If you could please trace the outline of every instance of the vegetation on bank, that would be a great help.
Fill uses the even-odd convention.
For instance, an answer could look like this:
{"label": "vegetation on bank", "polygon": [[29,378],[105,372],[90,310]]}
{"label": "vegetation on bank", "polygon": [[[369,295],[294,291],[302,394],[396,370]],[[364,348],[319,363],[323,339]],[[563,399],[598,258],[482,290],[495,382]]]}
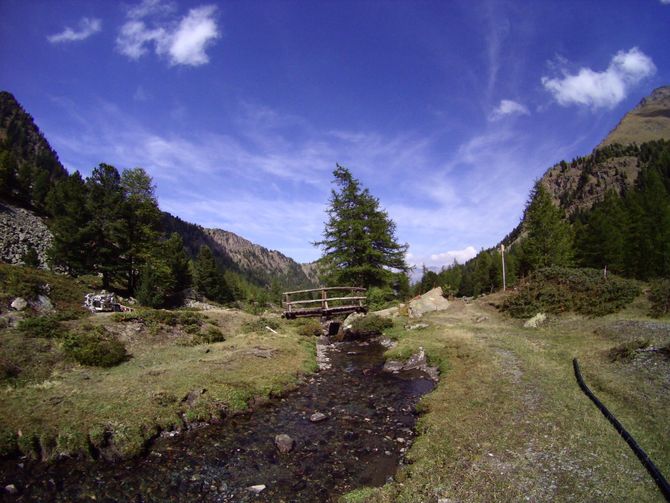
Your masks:
{"label": "vegetation on bank", "polygon": [[[558,206],[553,203],[546,189],[538,182],[530,195],[521,224],[502,241],[505,245],[506,284],[509,288],[537,269],[549,266],[586,267],[608,271],[626,278],[647,281],[670,277],[670,140],[659,140],[638,145],[611,145],[595,151],[587,157],[573,160],[570,165],[580,167],[582,175],[576,187],[565,191]],[[502,259],[499,247],[482,250],[474,259],[436,272],[424,268],[423,276],[414,293],[422,293],[440,285],[445,292],[461,296],[475,296],[492,292],[502,288]],[[631,156],[636,158],[640,171],[637,179],[619,194],[611,190],[587,210],[579,210],[567,216],[566,211],[574,201],[594,197],[586,192],[587,180],[600,184],[598,166],[617,156]],[[569,164],[562,162],[566,170]]]}
{"label": "vegetation on bank", "polygon": [[63,316],[80,303],[87,285],[76,280],[22,267],[0,265],[0,289],[5,307],[12,296],[21,293],[29,300],[47,284],[57,310],[46,313],[35,312],[29,307],[23,312],[10,315],[19,319],[14,326],[7,323],[0,325],[0,455],[22,454],[47,460],[63,455],[101,456],[108,459],[126,458],[142,452],[148,440],[164,430],[182,429],[193,422],[219,420],[222,416],[248,408],[253,400],[280,393],[293,386],[301,374],[316,370],[314,338],[304,338],[299,327],[276,318],[260,318],[235,309],[205,311],[140,309],[127,313]]}
{"label": "vegetation on bank", "polygon": [[647,318],[649,303],[640,295],[621,312],[597,318],[564,313],[542,329],[525,329],[496,310],[490,303],[503,304],[505,295],[499,293],[468,304],[457,299],[447,310],[423,316],[429,327],[422,330],[406,330],[402,318],[386,334],[398,342],[386,355],[392,359],[405,359],[423,347],[431,364],[438,366],[442,374],[437,388],[419,402],[418,435],[393,481],[380,488],[360,488],[340,498],[343,502],[488,501],[662,501],[661,493],[626,444],[575,383],[571,361],[578,356],[585,380],[665,473],[670,472],[670,452],[663,440],[670,436],[670,404],[665,399],[670,371],[670,354],[661,349],[670,345],[670,325]]}

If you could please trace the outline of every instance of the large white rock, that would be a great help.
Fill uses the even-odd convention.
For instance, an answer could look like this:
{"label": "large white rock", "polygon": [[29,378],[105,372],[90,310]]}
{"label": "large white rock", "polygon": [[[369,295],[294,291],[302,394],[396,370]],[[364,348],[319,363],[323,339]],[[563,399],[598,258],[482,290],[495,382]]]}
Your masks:
{"label": "large white rock", "polygon": [[11,308],[17,311],[21,311],[25,309],[28,305],[27,301],[25,299],[21,297],[17,297],[17,298],[13,300],[11,304],[10,303]]}
{"label": "large white rock", "polygon": [[447,309],[449,305],[449,301],[443,297],[443,293],[441,287],[437,287],[410,301],[408,310],[410,318],[417,318],[428,312],[439,311]]}

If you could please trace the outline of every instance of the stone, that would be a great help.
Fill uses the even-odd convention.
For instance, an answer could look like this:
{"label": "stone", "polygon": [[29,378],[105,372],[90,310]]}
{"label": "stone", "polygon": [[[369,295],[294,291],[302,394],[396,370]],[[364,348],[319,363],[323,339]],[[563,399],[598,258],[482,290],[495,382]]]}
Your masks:
{"label": "stone", "polygon": [[293,448],[295,443],[293,439],[289,435],[285,434],[279,434],[275,436],[274,441],[275,445],[280,452],[284,454],[289,453]]}
{"label": "stone", "polygon": [[543,313],[537,313],[537,314],[525,322],[524,325],[525,328],[537,328],[541,325],[546,321],[546,315]]}
{"label": "stone", "polygon": [[248,487],[247,490],[256,494],[259,494],[266,489],[266,485],[262,484],[258,484],[260,485],[253,485]]}
{"label": "stone", "polygon": [[49,298],[45,295],[38,295],[37,300],[32,303],[32,306],[39,312],[48,312],[53,311],[54,307],[52,303]]}
{"label": "stone", "polygon": [[362,313],[352,313],[346,317],[342,324],[342,330],[346,332],[346,331],[350,331],[353,324],[356,320],[364,317],[365,315]]}
{"label": "stone", "polygon": [[320,412],[316,412],[310,416],[310,421],[316,423],[321,422],[327,419],[329,417],[325,414]]}
{"label": "stone", "polygon": [[18,490],[14,484],[7,484],[4,489],[7,493],[11,495],[16,495],[18,492]]}
{"label": "stone", "polygon": [[27,301],[23,298],[22,297],[18,297],[14,299],[10,305],[11,308],[17,311],[23,311],[28,305]]}
{"label": "stone", "polygon": [[398,372],[403,369],[403,363],[399,361],[392,360],[388,360],[384,363],[383,370],[385,372],[389,372],[393,373]]}
{"label": "stone", "polygon": [[449,301],[443,297],[443,293],[441,287],[437,287],[410,301],[408,309],[409,313],[409,318],[419,318],[424,314],[429,312],[440,311],[447,309],[449,305]]}

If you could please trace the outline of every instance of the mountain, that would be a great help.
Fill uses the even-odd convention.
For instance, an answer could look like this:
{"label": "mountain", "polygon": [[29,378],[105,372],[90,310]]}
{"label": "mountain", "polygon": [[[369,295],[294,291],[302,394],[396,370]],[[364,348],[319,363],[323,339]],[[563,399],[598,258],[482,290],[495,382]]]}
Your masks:
{"label": "mountain", "polygon": [[202,245],[208,246],[212,251],[217,262],[223,267],[240,273],[254,283],[259,285],[268,286],[276,279],[283,288],[310,288],[319,284],[312,264],[300,264],[276,250],[270,250],[254,243],[232,232],[220,229],[211,229],[187,222],[168,213],[163,213],[163,229],[168,234],[176,231],[181,237],[190,256],[195,257]]}
{"label": "mountain", "polygon": [[597,147],[599,148],[616,143],[626,145],[635,143],[639,145],[649,141],[670,138],[670,86],[666,86],[655,89],[648,97],[643,99],[634,109],[630,111]]}
{"label": "mountain", "polygon": [[595,203],[601,201],[608,190],[613,190],[619,194],[634,186],[644,162],[640,160],[641,152],[639,145],[656,140],[670,139],[670,86],[664,86],[655,90],[630,111],[597,147],[587,156],[574,159],[570,162],[562,161],[549,169],[541,178],[541,182],[548,190],[556,203],[570,215],[590,209]]}
{"label": "mountain", "polygon": [[0,90],[0,194],[6,198],[39,210],[43,210],[44,201],[50,186],[58,180],[67,176],[67,172],[60,162],[56,153],[51,147],[29,114],[24,110],[11,93]]}
{"label": "mountain", "polygon": [[[0,260],[10,263],[21,263],[23,255],[30,249],[37,251],[39,262],[45,267],[46,251],[53,238],[47,226],[49,214],[45,204],[47,194],[62,179],[69,176],[58,157],[32,118],[9,92],[0,91],[0,233]],[[258,286],[270,286],[275,280],[283,288],[308,288],[318,285],[314,264],[301,265],[279,252],[255,244],[231,232],[219,229],[209,229],[184,221],[165,212],[162,218],[163,229],[166,234],[176,232],[181,235],[186,249],[191,257],[195,257],[203,244],[209,246],[218,262],[223,268],[239,274]]]}

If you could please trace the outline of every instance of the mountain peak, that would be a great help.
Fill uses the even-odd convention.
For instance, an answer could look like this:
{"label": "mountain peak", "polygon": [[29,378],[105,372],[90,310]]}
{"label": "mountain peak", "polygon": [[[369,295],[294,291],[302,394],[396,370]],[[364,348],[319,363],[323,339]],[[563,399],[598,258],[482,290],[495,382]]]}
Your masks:
{"label": "mountain peak", "polygon": [[665,85],[656,89],[647,97],[642,99],[636,107],[624,116],[617,126],[613,129],[597,148],[601,148],[616,143],[626,145],[634,143],[639,144],[654,140],[670,138],[670,86]]}

